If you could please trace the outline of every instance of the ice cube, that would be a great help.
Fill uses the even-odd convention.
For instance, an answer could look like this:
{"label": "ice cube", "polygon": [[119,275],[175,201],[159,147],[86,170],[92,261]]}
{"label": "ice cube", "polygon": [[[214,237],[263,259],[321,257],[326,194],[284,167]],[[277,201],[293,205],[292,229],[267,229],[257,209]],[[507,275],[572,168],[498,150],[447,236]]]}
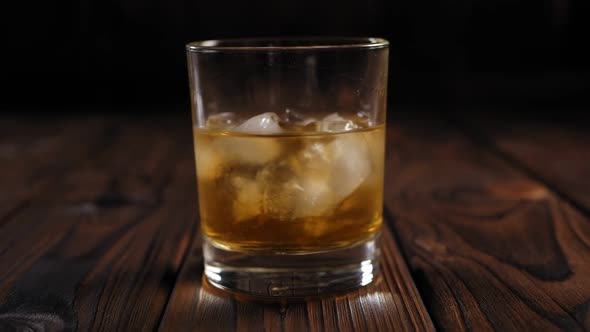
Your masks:
{"label": "ice cube", "polygon": [[234,220],[237,222],[245,221],[255,217],[261,213],[262,193],[262,187],[258,181],[239,176],[235,176],[230,180],[235,191],[236,195],[232,205]]}
{"label": "ice cube", "polygon": [[328,185],[328,178],[320,173],[310,168],[306,168],[293,162],[283,162],[276,164],[270,164],[262,170],[258,172],[256,179],[263,187],[263,209],[264,213],[277,219],[282,220],[289,220],[311,216],[319,216],[332,207],[330,197],[330,189]]}
{"label": "ice cube", "polygon": [[245,133],[261,135],[272,135],[281,133],[283,131],[279,124],[279,117],[275,113],[271,112],[260,114],[249,119],[244,122],[236,128],[236,131]]}
{"label": "ice cube", "polygon": [[213,141],[213,148],[220,156],[221,154],[223,160],[231,163],[257,165],[263,165],[277,158],[281,152],[281,146],[273,137],[240,137],[222,136]]}
{"label": "ice cube", "polygon": [[331,170],[331,163],[326,149],[326,145],[319,141],[317,141],[307,145],[291,160],[291,164],[297,175],[301,180],[303,182],[309,179],[309,181],[315,181],[329,179]]}
{"label": "ice cube", "polygon": [[329,186],[329,181],[323,178],[308,176],[303,178],[299,185],[300,190],[296,198],[293,214],[294,218],[299,218],[324,215],[330,210],[334,208],[335,201]]}
{"label": "ice cube", "polygon": [[271,163],[259,171],[256,176],[256,180],[261,184],[263,193],[262,206],[265,214],[280,220],[290,219],[294,205],[294,200],[300,190],[294,176],[292,169],[284,163],[280,162],[278,163]]}
{"label": "ice cube", "polygon": [[212,145],[202,143],[198,144],[196,149],[195,154],[197,169],[197,174],[199,179],[208,180],[212,180],[222,171],[222,166],[223,158],[217,153]]}
{"label": "ice cube", "polygon": [[[222,160],[232,163],[257,165],[261,165],[269,162],[278,157],[281,151],[281,146],[276,140],[270,137],[259,137],[261,136],[244,137],[222,136],[213,141],[213,148],[222,158]],[[255,134],[269,135],[279,133],[282,131],[278,123],[278,117],[273,113],[263,113],[247,120],[232,131]]]}
{"label": "ice cube", "polygon": [[266,182],[264,185],[265,188],[263,194],[263,210],[265,214],[279,220],[290,220],[299,217],[295,215],[296,205],[298,198],[302,193],[303,189],[295,179],[292,179],[285,182],[280,182],[276,183],[270,182]]}
{"label": "ice cube", "polygon": [[322,119],[320,127],[321,131],[326,132],[341,132],[353,130],[359,127],[351,120],[346,119],[342,117],[337,113],[331,113]]}
{"label": "ice cube", "polygon": [[371,172],[371,157],[370,150],[366,141],[362,135],[355,134],[353,135],[340,135],[326,145],[326,149],[328,157],[332,164],[331,177],[332,175],[331,187],[334,193],[335,199],[339,202],[343,200],[355,191],[365,180]]}
{"label": "ice cube", "polygon": [[367,178],[372,170],[371,159],[371,152],[362,135],[358,134],[350,135],[337,135],[330,142],[326,143],[319,141],[310,144],[303,149],[291,162],[300,191],[296,198],[293,216],[298,217],[310,217],[323,215],[335,208],[358,188]]}
{"label": "ice cube", "polygon": [[322,179],[313,179],[309,178],[303,179],[294,178],[285,182],[267,182],[263,184],[264,188],[263,209],[264,213],[280,220],[288,220],[314,216],[321,216],[334,207],[334,201],[331,197],[331,192],[327,181]]}
{"label": "ice cube", "polygon": [[237,122],[238,122],[238,118],[236,114],[232,112],[224,112],[222,113],[212,114],[207,118],[206,127],[207,129],[220,130],[229,130],[236,126]]}

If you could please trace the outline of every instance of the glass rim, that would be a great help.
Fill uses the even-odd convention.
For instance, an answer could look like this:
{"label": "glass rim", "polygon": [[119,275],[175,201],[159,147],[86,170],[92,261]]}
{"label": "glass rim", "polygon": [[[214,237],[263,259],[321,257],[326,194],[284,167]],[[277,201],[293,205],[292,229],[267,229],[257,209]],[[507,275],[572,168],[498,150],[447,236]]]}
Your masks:
{"label": "glass rim", "polygon": [[270,37],[262,37],[260,38],[244,38],[222,39],[215,39],[190,42],[186,44],[186,50],[190,52],[203,52],[246,51],[306,51],[325,50],[348,49],[380,49],[389,47],[389,41],[383,38],[375,37],[280,37],[276,38]]}

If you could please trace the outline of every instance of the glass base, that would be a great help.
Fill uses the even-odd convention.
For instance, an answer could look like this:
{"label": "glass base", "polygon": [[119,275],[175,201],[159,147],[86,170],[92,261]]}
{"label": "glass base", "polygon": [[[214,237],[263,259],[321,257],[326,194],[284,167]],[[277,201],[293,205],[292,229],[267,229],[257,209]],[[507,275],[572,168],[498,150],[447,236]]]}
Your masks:
{"label": "glass base", "polygon": [[248,253],[232,251],[218,247],[208,237],[204,238],[203,250],[205,263],[204,273],[209,283],[218,288],[233,292],[243,293],[248,295],[264,297],[297,297],[316,296],[331,293],[338,293],[364,286],[375,280],[379,270],[379,259],[380,251],[378,245],[379,233],[367,240],[354,246],[326,252],[303,254],[286,254]]}

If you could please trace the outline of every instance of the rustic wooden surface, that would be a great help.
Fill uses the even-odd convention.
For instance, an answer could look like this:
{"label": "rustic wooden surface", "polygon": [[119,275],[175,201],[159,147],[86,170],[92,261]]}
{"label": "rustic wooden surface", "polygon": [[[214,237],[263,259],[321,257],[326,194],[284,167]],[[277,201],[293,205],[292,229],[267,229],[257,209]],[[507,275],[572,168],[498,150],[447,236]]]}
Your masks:
{"label": "rustic wooden surface", "polygon": [[194,179],[190,152],[183,148],[190,135],[168,135],[173,128],[165,123],[136,119],[132,127],[130,119],[115,117],[104,120],[97,116],[91,119],[78,117],[29,123],[27,118],[18,122],[20,129],[14,128],[15,134],[2,136],[2,210],[5,214],[0,219],[0,331],[12,327],[18,330],[28,327],[33,330],[152,330],[158,325],[172,289],[185,251],[194,233],[195,210],[187,207],[194,205]]}
{"label": "rustic wooden surface", "polygon": [[[403,126],[389,132],[392,149],[388,155],[388,174],[386,206],[394,212],[395,228],[411,266],[416,283],[435,324],[440,330],[509,331],[535,330],[540,331],[564,330],[575,331],[590,329],[590,224],[587,215],[551,189],[553,185],[531,174],[517,162],[524,156],[513,151],[497,149],[482,129],[491,123],[481,122],[478,128],[466,126],[464,121],[452,117],[444,121],[433,121],[429,118],[402,121]],[[527,144],[533,146],[562,138],[549,136],[558,133],[550,124],[542,139],[532,133]],[[527,128],[513,125],[510,130],[520,132],[524,141]],[[578,144],[581,155],[587,153],[580,147],[590,138],[587,133]],[[547,146],[545,159],[553,159],[553,150]],[[590,164],[585,163],[586,173],[590,168]]]}
{"label": "rustic wooden surface", "polygon": [[[476,116],[461,113],[454,116],[462,128],[482,133],[479,137],[481,143],[492,147],[502,156],[515,166],[521,169],[530,176],[547,185],[555,192],[581,210],[586,210],[590,215],[590,135],[588,131],[588,124],[590,120],[588,116],[572,116],[568,113],[564,116],[552,120],[553,126],[545,125],[546,121],[531,122],[521,118],[512,118],[506,114],[500,114],[492,117],[480,115]],[[477,135],[472,132],[472,136]]]}
{"label": "rustic wooden surface", "polygon": [[348,294],[295,302],[271,303],[252,302],[214,290],[201,280],[202,264],[196,207],[196,191],[189,115],[124,116],[2,116],[0,128],[0,330],[48,330],[273,331],[377,331],[484,330],[513,331],[590,330],[590,198],[589,189],[590,161],[585,143],[590,141],[590,134],[557,126],[522,124],[507,129],[496,123],[461,115],[443,116],[397,117],[388,130],[388,143],[382,278],[370,286]]}

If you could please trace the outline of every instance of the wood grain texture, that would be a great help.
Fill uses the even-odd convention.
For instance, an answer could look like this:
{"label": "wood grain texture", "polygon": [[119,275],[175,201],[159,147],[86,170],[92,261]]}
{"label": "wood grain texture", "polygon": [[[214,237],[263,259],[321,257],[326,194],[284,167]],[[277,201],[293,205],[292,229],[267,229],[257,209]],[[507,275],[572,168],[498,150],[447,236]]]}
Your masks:
{"label": "wood grain texture", "polygon": [[[153,330],[158,324],[195,226],[196,212],[186,206],[194,206],[194,175],[190,142],[190,125],[186,129],[185,135],[172,135],[171,127],[159,119],[136,119],[114,117],[104,121],[97,117],[94,121],[68,121],[62,130],[64,137],[57,137],[55,146],[29,157],[19,147],[12,152],[10,162],[3,165],[8,174],[15,175],[12,183],[21,187],[36,180],[39,184],[18,198],[28,202],[26,207],[11,213],[0,226],[0,330],[47,330],[51,331],[88,330]],[[3,137],[3,144],[18,145],[13,137]]]}
{"label": "wood grain texture", "polygon": [[590,215],[590,132],[587,128],[588,120],[587,116],[578,119],[574,117],[550,122],[529,117],[512,119],[506,114],[502,114],[491,117],[487,114],[473,115],[466,113],[460,113],[454,116],[461,130],[462,129],[472,138],[491,145],[507,159],[514,162],[514,166],[523,170],[527,173],[543,182],[559,194]]}
{"label": "wood grain texture", "polygon": [[415,121],[408,119],[399,119],[399,126],[389,131],[387,192],[386,204],[393,214],[395,231],[411,264],[417,285],[436,326],[439,330],[508,331],[548,331],[559,330],[578,331],[590,329],[590,224],[588,218],[552,192],[548,187],[516,169],[493,154],[494,150],[473,142],[434,115]]}
{"label": "wood grain texture", "polygon": [[382,277],[373,284],[347,294],[321,298],[273,303],[252,302],[237,296],[214,289],[202,280],[202,268],[203,260],[201,252],[200,241],[195,241],[190,254],[184,263],[159,331],[189,331],[193,330],[212,331],[434,331],[433,325],[428,314],[425,310],[394,239],[386,226],[382,240]]}
{"label": "wood grain texture", "polygon": [[[385,196],[387,225],[382,238],[382,278],[368,287],[344,295],[272,304],[248,302],[218,291],[202,283],[202,261],[196,211],[196,191],[189,121],[187,117],[66,117],[49,122],[45,119],[29,122],[19,116],[0,123],[0,161],[2,166],[0,196],[0,330],[150,330],[173,331],[192,330],[215,331],[376,331],[433,330],[433,323],[440,330],[500,331],[555,330],[579,331],[590,329],[590,224],[587,210],[585,133],[559,128],[515,135],[492,129],[479,130],[477,135],[439,117],[401,118],[388,131],[387,175]],[[547,162],[547,152],[534,144],[535,138],[566,162]],[[408,274],[398,243],[413,273]]]}

